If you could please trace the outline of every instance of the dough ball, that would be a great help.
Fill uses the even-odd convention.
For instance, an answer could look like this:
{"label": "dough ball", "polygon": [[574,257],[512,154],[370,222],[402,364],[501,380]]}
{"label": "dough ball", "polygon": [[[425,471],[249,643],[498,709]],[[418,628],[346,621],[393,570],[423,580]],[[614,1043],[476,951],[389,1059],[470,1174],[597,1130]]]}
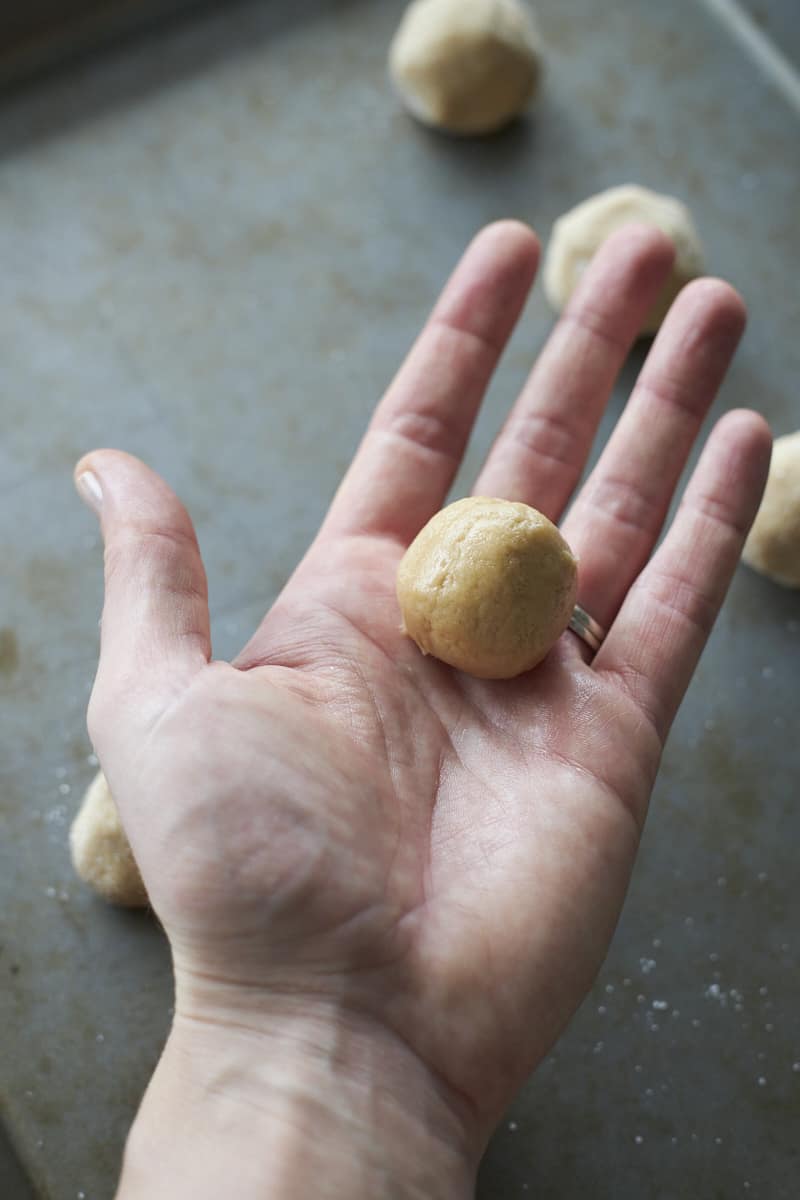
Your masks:
{"label": "dough ball", "polygon": [[113,904],[128,907],[145,907],[148,903],[147,893],[105,777],[101,770],[89,786],[70,832],[70,846],[73,865],[79,877],[87,883],[103,898]]}
{"label": "dough ball", "polygon": [[484,134],[500,129],[521,112],[535,93],[541,72],[541,45],[531,14],[521,0],[414,0],[406,11],[390,48],[389,67],[391,78],[406,107],[419,121],[457,135]]}
{"label": "dough ball", "polygon": [[543,272],[543,284],[548,301],[557,312],[563,311],[583,272],[599,247],[618,228],[630,223],[639,222],[656,227],[669,236],[675,245],[676,255],[672,271],[642,327],[641,334],[652,334],[658,329],[675,297],[684,285],[704,272],[704,252],[689,211],[681,201],[634,184],[625,184],[599,193],[573,208],[556,221],[548,247]]}
{"label": "dough ball", "polygon": [[771,463],[763,500],[743,551],[743,561],[783,586],[800,588],[800,431],[774,440]]}
{"label": "dough ball", "polygon": [[522,503],[482,497],[462,499],[441,510],[425,526],[405,553],[398,571],[397,590],[405,631],[425,654],[432,655],[458,669],[480,678],[511,678],[538,665],[564,631],[572,614],[577,588],[577,562],[557,528],[538,511]]}

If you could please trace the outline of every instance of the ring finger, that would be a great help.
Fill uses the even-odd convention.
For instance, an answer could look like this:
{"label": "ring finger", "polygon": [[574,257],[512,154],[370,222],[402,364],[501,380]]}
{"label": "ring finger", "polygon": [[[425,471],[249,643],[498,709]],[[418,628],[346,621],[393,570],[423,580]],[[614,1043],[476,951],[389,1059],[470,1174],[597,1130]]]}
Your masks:
{"label": "ring finger", "polygon": [[608,629],[630,587],[651,554],[690,451],[735,350],[745,325],[745,310],[739,294],[721,280],[703,279],[687,286],[673,306],[653,346],[625,410],[599,460],[564,522],[563,532],[579,560],[579,602],[602,625]]}

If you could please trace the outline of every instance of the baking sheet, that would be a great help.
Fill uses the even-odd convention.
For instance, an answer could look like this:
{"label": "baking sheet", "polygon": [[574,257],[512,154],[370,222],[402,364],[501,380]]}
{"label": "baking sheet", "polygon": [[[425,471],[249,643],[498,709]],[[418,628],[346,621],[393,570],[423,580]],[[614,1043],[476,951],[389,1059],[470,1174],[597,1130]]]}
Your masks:
{"label": "baking sheet", "polygon": [[0,11],[0,88],[8,87],[67,59],[76,59],[80,55],[141,28],[161,22],[165,18],[195,5],[203,0],[27,0],[24,5],[5,5]]}
{"label": "baking sheet", "polygon": [[[384,51],[403,6],[375,1],[230,4],[27,89],[0,110],[0,553],[0,721],[0,1100],[5,1125],[38,1197],[111,1197],[123,1138],[169,1022],[171,995],[166,947],[148,917],[108,911],[73,880],[66,851],[67,825],[95,768],[83,721],[97,650],[102,557],[96,527],[71,493],[70,467],[85,448],[112,443],[142,455],[171,481],[194,514],[209,571],[216,654],[235,653],[311,538],[366,420],[463,245],[483,221],[515,214],[545,233],[562,209],[600,188],[630,179],[678,194],[690,202],[714,268],[742,288],[751,308],[751,328],[715,410],[754,403],[782,434],[799,426],[798,117],[741,45],[699,1],[543,0],[538,6],[550,66],[537,114],[488,142],[449,141],[416,127],[395,105],[384,79]],[[491,1145],[480,1179],[480,1199],[597,1197],[601,1200],[796,1196],[800,1103],[800,949],[797,935],[800,600],[742,570],[667,750],[631,894],[606,969],[568,1033],[522,1094]],[[458,486],[464,490],[552,321],[537,288],[489,395]],[[642,355],[633,355],[612,403],[602,436],[620,409]]]}

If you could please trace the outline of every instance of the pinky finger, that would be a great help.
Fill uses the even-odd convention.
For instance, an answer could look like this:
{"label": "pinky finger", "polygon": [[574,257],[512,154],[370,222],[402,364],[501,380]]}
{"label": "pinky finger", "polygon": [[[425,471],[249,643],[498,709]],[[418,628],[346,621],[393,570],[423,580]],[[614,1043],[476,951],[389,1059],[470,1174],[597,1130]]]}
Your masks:
{"label": "pinky finger", "polygon": [[770,461],[771,433],[765,421],[753,412],[737,409],[720,420],[712,432],[664,542],[633,585],[593,665],[598,672],[615,676],[651,721],[660,737],[664,741],[707,641],[737,565],[745,539],[760,503]]}

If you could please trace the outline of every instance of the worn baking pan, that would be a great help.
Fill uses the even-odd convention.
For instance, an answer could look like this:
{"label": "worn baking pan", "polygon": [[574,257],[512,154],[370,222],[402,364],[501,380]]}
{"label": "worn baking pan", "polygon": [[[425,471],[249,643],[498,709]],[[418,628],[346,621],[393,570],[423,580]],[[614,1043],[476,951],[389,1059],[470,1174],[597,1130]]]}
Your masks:
{"label": "worn baking pan", "polygon": [[[94,770],[83,717],[96,657],[102,558],[95,525],[71,495],[70,470],[80,452],[97,443],[139,452],[172,481],[194,514],[209,571],[217,655],[235,652],[311,537],[369,414],[466,239],[486,219],[516,214],[546,233],[559,212],[601,187],[632,179],[679,195],[690,204],[714,269],[741,287],[751,308],[751,327],[715,410],[754,403],[781,434],[799,426],[798,121],[790,89],[722,18],[718,2],[539,0],[549,68],[538,111],[495,140],[451,141],[419,129],[398,108],[384,80],[384,52],[402,6],[387,0],[273,2],[211,9],[27,88],[0,109],[0,493],[0,721],[0,1098],[6,1128],[37,1197],[96,1200],[111,1196],[123,1138],[169,1022],[171,991],[166,949],[152,920],[106,909],[72,879],[66,848],[67,825]],[[479,1183],[482,1200],[522,1197],[610,1200],[797,1196],[800,1082],[800,947],[797,934],[800,615],[798,597],[742,569],[666,752],[632,892],[605,971],[568,1033],[525,1090],[491,1145]],[[488,398],[460,484],[465,487],[552,320],[537,288]],[[636,352],[620,384],[602,435],[619,410],[643,351]]]}
{"label": "worn baking pan", "polygon": [[155,24],[164,18],[196,5],[199,0],[30,0],[24,5],[5,5],[0,12],[0,87],[16,83],[44,69],[106,44],[121,36]]}

